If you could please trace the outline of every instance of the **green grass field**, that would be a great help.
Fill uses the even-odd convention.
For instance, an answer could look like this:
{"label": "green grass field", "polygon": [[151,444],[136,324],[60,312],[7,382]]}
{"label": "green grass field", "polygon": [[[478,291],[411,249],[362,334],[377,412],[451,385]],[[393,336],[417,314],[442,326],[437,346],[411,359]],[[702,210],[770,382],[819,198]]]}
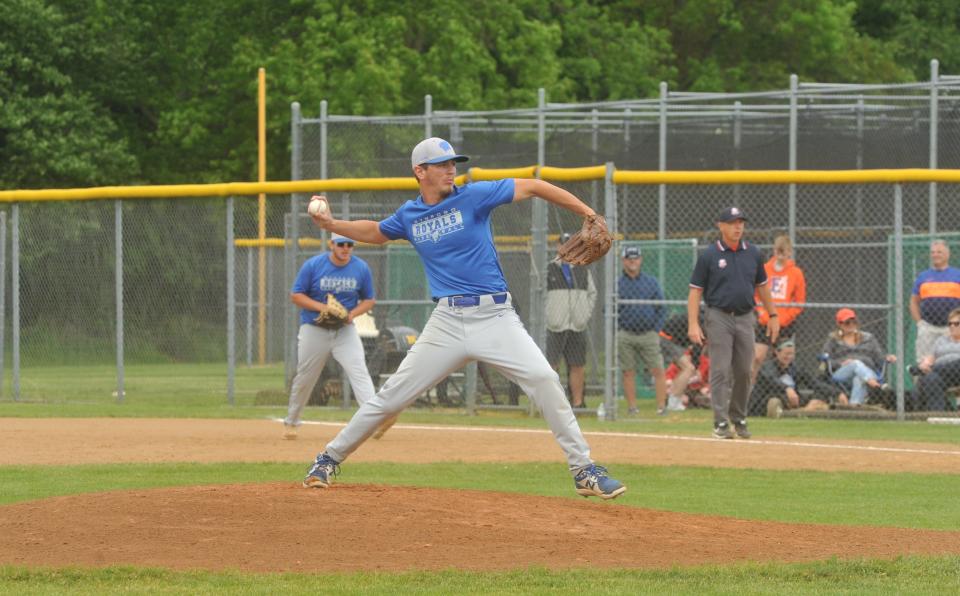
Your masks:
{"label": "green grass field", "polygon": [[[801,564],[768,563],[685,567],[654,571],[522,569],[510,572],[480,573],[449,570],[440,572],[382,573],[265,574],[189,572],[121,567],[98,570],[0,567],[0,594],[187,593],[381,593],[446,594],[462,593],[523,594],[586,593],[793,594],[869,594],[884,593],[943,594],[960,592],[960,557],[906,557],[894,560],[833,560]],[[617,465],[617,476],[632,488],[616,505],[764,520],[951,530],[960,530],[960,474],[900,474],[722,469],[703,467]],[[183,417],[262,418],[282,415],[281,406],[254,406],[256,392],[277,389],[278,369],[238,369],[238,405],[226,405],[222,366],[166,366],[130,368],[127,399],[120,405],[110,396],[112,368],[89,369],[84,376],[72,367],[34,370],[28,377],[43,390],[22,402],[12,402],[7,391],[0,403],[0,417]],[[109,490],[236,482],[296,481],[304,472],[304,465],[266,462],[258,464],[137,464],[38,466],[0,466],[0,505],[56,496]],[[456,463],[406,464],[355,463],[344,467],[341,481],[503,491],[572,498],[562,462],[505,465]],[[853,439],[960,444],[960,427],[921,423],[787,419],[755,419],[751,425],[758,435],[808,439]],[[690,435],[704,435],[709,426],[708,413],[700,411],[660,418],[650,415],[651,405],[645,399],[645,416],[608,423],[585,415],[580,422],[585,430]],[[485,412],[469,417],[459,411],[411,410],[404,414],[403,422],[544,428],[544,420],[511,412]],[[310,408],[307,417],[318,420],[347,420],[352,412],[335,408]]]}

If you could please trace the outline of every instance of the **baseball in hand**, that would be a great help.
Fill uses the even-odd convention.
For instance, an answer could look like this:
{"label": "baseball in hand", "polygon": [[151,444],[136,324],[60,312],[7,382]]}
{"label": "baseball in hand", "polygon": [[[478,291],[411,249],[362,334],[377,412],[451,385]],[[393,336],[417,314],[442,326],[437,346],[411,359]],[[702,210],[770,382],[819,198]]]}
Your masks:
{"label": "baseball in hand", "polygon": [[308,213],[312,216],[320,216],[328,211],[328,206],[325,198],[316,196],[311,199],[311,200],[308,206]]}

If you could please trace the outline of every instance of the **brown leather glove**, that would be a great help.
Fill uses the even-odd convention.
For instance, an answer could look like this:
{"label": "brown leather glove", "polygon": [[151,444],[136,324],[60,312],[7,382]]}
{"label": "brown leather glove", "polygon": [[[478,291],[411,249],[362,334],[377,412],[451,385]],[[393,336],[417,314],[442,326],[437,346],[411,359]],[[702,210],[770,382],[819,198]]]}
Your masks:
{"label": "brown leather glove", "polygon": [[342,327],[347,323],[348,313],[345,307],[332,294],[328,292],[326,302],[327,308],[323,311],[319,312],[313,323],[318,326],[329,329],[338,329]]}
{"label": "brown leather glove", "polygon": [[580,230],[558,248],[557,259],[575,265],[587,265],[603,257],[609,250],[612,244],[612,237],[607,228],[605,218],[597,214],[586,217]]}

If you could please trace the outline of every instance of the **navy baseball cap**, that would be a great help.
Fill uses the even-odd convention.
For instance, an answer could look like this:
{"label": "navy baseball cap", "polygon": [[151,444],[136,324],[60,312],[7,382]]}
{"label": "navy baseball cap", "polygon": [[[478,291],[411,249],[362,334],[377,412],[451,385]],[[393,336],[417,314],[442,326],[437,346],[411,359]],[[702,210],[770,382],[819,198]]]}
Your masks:
{"label": "navy baseball cap", "polygon": [[344,242],[352,244],[356,244],[354,240],[345,236],[335,233],[331,233],[330,240],[335,243],[339,243]]}
{"label": "navy baseball cap", "polygon": [[639,258],[641,255],[641,250],[639,247],[631,246],[623,248],[622,254],[623,258]]}
{"label": "navy baseball cap", "polygon": [[464,162],[469,160],[468,156],[457,154],[451,144],[446,140],[436,137],[432,137],[422,141],[416,145],[412,151],[411,158],[411,164],[413,168],[418,165],[442,163],[451,160],[458,162]]}
{"label": "navy baseball cap", "polygon": [[737,220],[747,221],[747,217],[742,210],[736,207],[731,207],[722,211],[717,221],[722,222],[731,222]]}

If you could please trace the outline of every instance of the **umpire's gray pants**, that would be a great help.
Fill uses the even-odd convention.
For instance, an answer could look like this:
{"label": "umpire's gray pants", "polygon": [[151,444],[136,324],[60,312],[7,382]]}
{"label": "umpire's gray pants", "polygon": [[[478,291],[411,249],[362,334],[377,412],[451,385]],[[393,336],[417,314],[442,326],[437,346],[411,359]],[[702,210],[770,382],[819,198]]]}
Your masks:
{"label": "umpire's gray pants", "polygon": [[362,343],[355,325],[349,324],[337,330],[330,330],[310,324],[301,324],[298,336],[298,362],[296,374],[292,383],[287,416],[284,422],[289,425],[300,426],[302,413],[330,355],[343,367],[358,403],[371,400],[375,392],[373,383],[365,363],[365,357]]}
{"label": "umpire's gray pants", "polygon": [[736,422],[746,420],[748,402],[751,386],[750,382],[752,361],[754,356],[754,338],[755,316],[753,312],[738,316],[708,306],[705,311],[704,330],[707,337],[708,355],[710,361],[709,374],[712,403],[715,423],[727,420]]}
{"label": "umpire's gray pants", "polygon": [[522,324],[509,299],[503,304],[495,304],[491,296],[481,296],[481,305],[473,307],[453,307],[442,298],[433,312],[422,333],[394,373],[381,388],[374,398],[362,404],[348,424],[326,447],[326,454],[341,463],[373,434],[384,420],[408,406],[420,395],[471,360],[478,360],[494,367],[510,380],[518,384],[540,409],[568,461],[569,468],[574,472],[592,463],[588,446],[566,397],[558,376]]}

